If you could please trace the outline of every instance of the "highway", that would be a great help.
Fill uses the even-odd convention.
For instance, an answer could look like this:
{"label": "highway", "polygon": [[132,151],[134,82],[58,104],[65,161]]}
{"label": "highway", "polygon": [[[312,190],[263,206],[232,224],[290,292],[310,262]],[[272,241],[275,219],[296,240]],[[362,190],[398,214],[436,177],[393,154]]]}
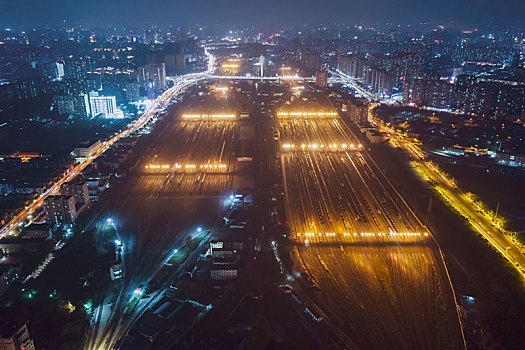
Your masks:
{"label": "highway", "polygon": [[320,290],[313,298],[335,324],[347,334],[361,349],[418,349],[463,348],[464,344],[457,313],[452,288],[438,249],[425,228],[415,216],[346,126],[338,118],[314,119],[305,118],[287,119],[282,118],[275,123],[279,134],[286,203],[286,218],[304,266]]}
{"label": "highway", "polygon": [[506,231],[499,227],[493,222],[493,218],[488,216],[476,208],[475,204],[470,201],[465,193],[447,178],[443,174],[437,167],[430,162],[426,160],[418,145],[407,139],[399,135],[393,130],[379,121],[372,119],[372,123],[376,125],[381,131],[385,133],[402,149],[411,156],[414,161],[413,165],[417,167],[433,184],[438,191],[449,204],[467,218],[474,231],[478,233],[495,249],[512,264],[517,271],[525,278],[525,250],[511,238],[512,233]]}
{"label": "highway", "polygon": [[362,85],[358,84],[358,80],[349,76],[338,70],[329,70],[331,77],[329,78],[329,82],[334,83],[342,83],[352,88],[362,96],[372,102],[377,102],[381,101],[381,98],[364,87]]}
{"label": "highway", "polygon": [[229,75],[213,75],[209,77],[212,79],[235,80],[253,80],[276,81],[315,81],[315,79],[311,77],[289,76],[265,76],[261,77],[253,76]]}

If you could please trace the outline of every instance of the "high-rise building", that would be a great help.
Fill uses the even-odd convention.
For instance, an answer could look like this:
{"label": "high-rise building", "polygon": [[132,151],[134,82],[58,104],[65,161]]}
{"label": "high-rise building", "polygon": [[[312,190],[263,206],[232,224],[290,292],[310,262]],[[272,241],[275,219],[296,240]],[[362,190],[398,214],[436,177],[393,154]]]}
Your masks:
{"label": "high-rise building", "polygon": [[442,109],[453,109],[457,107],[457,95],[453,84],[452,84],[447,80],[443,80],[436,76],[431,76],[425,77],[416,78],[405,84],[403,99],[405,103],[413,103],[418,106],[423,106]]}
{"label": "high-rise building", "polygon": [[322,88],[327,87],[328,76],[327,72],[323,71],[316,71],[315,75],[316,83],[317,86]]}
{"label": "high-rise building", "polygon": [[165,66],[166,70],[166,74],[171,75],[178,74],[182,73],[186,71],[186,62],[185,55],[183,54],[165,54],[164,57]]}
{"label": "high-rise building", "polygon": [[86,94],[81,94],[77,96],[71,95],[54,95],[53,100],[54,104],[57,109],[59,114],[72,115],[82,118],[87,118],[90,114],[90,109],[88,97]]}
{"label": "high-rise building", "polygon": [[525,86],[501,80],[495,81],[483,81],[475,76],[463,74],[457,76],[454,83],[435,76],[419,77],[406,82],[405,84],[403,100],[405,104],[414,103],[415,105],[441,109],[449,109],[465,114],[489,118],[503,116],[521,118],[525,112]]}
{"label": "high-rise building", "polygon": [[308,69],[312,72],[318,71],[321,67],[321,58],[319,54],[315,53],[309,53],[306,58],[307,64]]}
{"label": "high-rise building", "polygon": [[35,346],[33,341],[29,333],[27,326],[27,322],[23,323],[22,324],[12,320],[7,319],[5,320],[0,320],[0,350],[35,350]]}
{"label": "high-rise building", "polygon": [[117,108],[116,101],[116,96],[96,96],[90,95],[90,103],[91,113],[93,117],[100,116],[107,118],[123,118],[123,112]]}
{"label": "high-rise building", "polygon": [[144,32],[144,40],[143,40],[145,44],[153,44],[160,43],[160,34],[159,30],[154,28],[149,28],[151,29],[145,29]]}
{"label": "high-rise building", "polygon": [[369,105],[366,99],[357,98],[353,98],[348,101],[347,109],[347,113],[349,120],[362,126],[366,126],[368,123],[368,113]]}
{"label": "high-rise building", "polygon": [[53,102],[57,109],[59,114],[66,115],[73,115],[75,112],[74,97],[70,95],[66,96],[55,95],[54,97],[53,95]]}
{"label": "high-rise building", "polygon": [[86,79],[88,70],[87,62],[85,60],[75,59],[69,59],[65,61],[64,68],[64,72],[66,77],[70,77],[82,81]]}
{"label": "high-rise building", "polygon": [[365,74],[364,78],[365,80],[365,84],[376,93],[385,96],[387,96],[391,94],[395,84],[394,79],[394,74],[383,69],[378,67],[372,66],[365,66]]}
{"label": "high-rise building", "polygon": [[76,218],[75,199],[74,195],[55,195],[49,196],[44,200],[44,209],[46,213],[49,223],[56,225],[65,225],[74,223]]}
{"label": "high-rise building", "polygon": [[46,78],[41,77],[35,79],[23,80],[10,83],[0,84],[0,102],[7,102],[15,100],[25,100],[39,96],[45,93],[49,92],[49,85]]}
{"label": "high-rise building", "polygon": [[164,63],[151,63],[145,65],[138,68],[138,80],[140,87],[146,89],[149,98],[152,98],[161,94],[166,88],[166,69]]}
{"label": "high-rise building", "polygon": [[131,82],[131,83],[126,84],[125,91],[126,100],[128,103],[131,102],[138,101],[140,98],[140,88],[139,84],[135,82]]}
{"label": "high-rise building", "polygon": [[364,58],[359,57],[356,55],[345,55],[339,57],[338,62],[338,67],[340,71],[348,75],[353,78],[363,78],[364,74],[364,67],[368,61]]}
{"label": "high-rise building", "polygon": [[87,94],[83,93],[82,93],[77,96],[74,97],[74,107],[75,115],[82,118],[87,118],[91,115],[90,106],[90,102]]}
{"label": "high-rise building", "polygon": [[64,63],[62,62],[56,62],[56,79],[61,81],[65,74],[64,67]]}
{"label": "high-rise building", "polygon": [[78,180],[74,180],[65,183],[61,186],[60,193],[63,195],[70,195],[74,196],[76,204],[84,204],[89,203],[89,196],[87,182]]}

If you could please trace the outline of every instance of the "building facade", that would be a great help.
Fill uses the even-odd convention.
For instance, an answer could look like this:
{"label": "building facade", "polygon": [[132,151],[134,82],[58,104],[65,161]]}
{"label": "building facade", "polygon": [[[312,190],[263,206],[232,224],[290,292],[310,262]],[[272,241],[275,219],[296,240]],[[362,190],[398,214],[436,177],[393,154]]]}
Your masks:
{"label": "building facade", "polygon": [[161,94],[166,88],[166,68],[165,63],[152,63],[144,65],[138,68],[138,82],[141,88],[145,89],[147,94],[148,98],[153,98]]}
{"label": "building facade", "polygon": [[74,148],[73,152],[72,152],[77,162],[81,162],[93,155],[96,151],[102,144],[100,140],[98,140],[90,144],[85,147],[78,147]]}
{"label": "building facade", "polygon": [[123,118],[123,112],[117,108],[116,101],[116,96],[90,96],[90,101],[91,113],[93,117],[101,116],[105,118]]}
{"label": "building facade", "polygon": [[327,72],[323,71],[316,71],[315,75],[316,83],[317,86],[323,88],[327,87],[328,77],[328,76]]}
{"label": "building facade", "polygon": [[89,203],[89,196],[87,183],[84,181],[74,180],[69,182],[64,183],[61,188],[60,191],[62,195],[70,195],[74,196],[76,204],[84,204]]}
{"label": "building facade", "polygon": [[75,199],[74,195],[56,195],[47,197],[44,201],[44,209],[46,213],[48,222],[54,225],[64,225],[73,224],[76,218]]}

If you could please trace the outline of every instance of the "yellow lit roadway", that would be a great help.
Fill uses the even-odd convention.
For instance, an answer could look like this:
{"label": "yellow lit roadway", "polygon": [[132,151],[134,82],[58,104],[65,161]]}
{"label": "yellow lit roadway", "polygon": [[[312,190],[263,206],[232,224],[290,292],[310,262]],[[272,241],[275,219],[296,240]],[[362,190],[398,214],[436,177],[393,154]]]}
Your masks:
{"label": "yellow lit roadway", "polygon": [[424,174],[436,185],[439,192],[449,203],[465,217],[467,218],[473,229],[485,239],[521,273],[523,278],[525,275],[525,251],[510,237],[508,233],[494,225],[493,218],[478,210],[475,206],[459,188],[442,174],[433,164],[425,160],[423,155],[417,144],[399,135],[393,130],[379,121],[371,118],[371,122],[377,126],[383,132],[389,135],[398,145],[415,159],[415,163]]}
{"label": "yellow lit roadway", "polygon": [[197,81],[205,78],[211,74],[215,66],[215,59],[206,49],[205,52],[209,59],[208,66],[208,70],[202,73],[185,75],[174,79],[175,85],[164,93],[145,111],[143,115],[139,118],[127,129],[118,133],[109,139],[103,142],[93,153],[90,157],[75,165],[73,169],[60,179],[49,189],[42,194],[29,205],[22,210],[1,229],[0,234],[0,239],[12,233],[15,228],[22,225],[25,220],[36,210],[41,207],[48,196],[58,194],[62,185],[74,178],[85,168],[120,139],[129,135],[138,130],[148,123],[154,116],[166,106],[171,99],[181,93],[189,86],[193,84]]}
{"label": "yellow lit roadway", "polygon": [[357,80],[345,74],[338,70],[334,71],[328,71],[331,73],[332,77],[329,78],[329,82],[343,83],[348,85],[354,89],[361,95],[365,98],[371,101],[380,101],[380,98],[357,83]]}

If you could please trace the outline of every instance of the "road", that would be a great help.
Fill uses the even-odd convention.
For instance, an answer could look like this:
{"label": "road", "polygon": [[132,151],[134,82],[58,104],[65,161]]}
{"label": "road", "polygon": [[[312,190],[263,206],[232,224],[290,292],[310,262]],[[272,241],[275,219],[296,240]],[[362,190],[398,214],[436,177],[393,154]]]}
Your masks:
{"label": "road", "polygon": [[457,210],[465,217],[467,218],[472,228],[478,233],[495,249],[504,257],[525,277],[525,250],[510,237],[511,233],[505,231],[494,223],[492,218],[476,208],[474,204],[470,201],[465,193],[452,182],[444,176],[442,172],[434,165],[430,162],[426,160],[418,145],[411,141],[399,135],[393,130],[379,121],[372,118],[372,121],[381,131],[386,133],[400,148],[411,156],[414,161],[414,165],[419,168],[434,185],[441,195]]}
{"label": "road", "polygon": [[351,77],[345,74],[338,70],[328,70],[331,75],[329,79],[330,82],[335,83],[342,83],[352,88],[362,96],[372,102],[377,102],[381,101],[381,98],[364,87],[362,85],[358,84],[358,80]]}
{"label": "road", "polygon": [[303,119],[279,119],[276,124],[280,136],[281,158],[286,197],[286,214],[292,237],[297,241],[300,256],[308,272],[322,291],[313,297],[336,325],[343,329],[360,348],[405,349],[463,348],[464,345],[451,285],[438,250],[426,229],[415,216],[346,126],[337,117],[319,120]]}

